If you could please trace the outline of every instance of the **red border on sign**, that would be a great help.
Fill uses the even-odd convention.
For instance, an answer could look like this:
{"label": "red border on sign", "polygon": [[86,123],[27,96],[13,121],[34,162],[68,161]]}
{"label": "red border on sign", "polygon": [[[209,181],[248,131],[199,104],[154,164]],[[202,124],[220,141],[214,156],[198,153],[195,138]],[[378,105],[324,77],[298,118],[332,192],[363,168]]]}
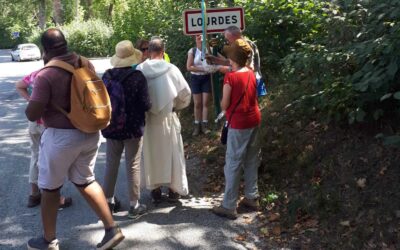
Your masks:
{"label": "red border on sign", "polygon": [[[244,11],[242,7],[237,7],[233,8],[217,8],[207,9],[207,13],[221,12],[232,11],[239,11],[240,13],[241,24],[240,28],[243,32],[244,28]],[[192,32],[194,31],[188,32],[189,27],[188,26],[188,14],[192,14],[201,13],[201,9],[196,9],[194,10],[188,10],[184,11],[185,27],[184,32],[186,35],[190,35],[199,34],[199,32]],[[207,30],[207,33],[220,33],[225,31],[225,29],[215,29],[211,30]]]}

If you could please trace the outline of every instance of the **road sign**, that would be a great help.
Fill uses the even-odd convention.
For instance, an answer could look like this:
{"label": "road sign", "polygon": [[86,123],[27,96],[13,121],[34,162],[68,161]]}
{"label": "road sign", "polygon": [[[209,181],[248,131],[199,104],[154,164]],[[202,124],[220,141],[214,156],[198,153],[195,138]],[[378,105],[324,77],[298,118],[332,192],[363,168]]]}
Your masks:
{"label": "road sign", "polygon": [[11,36],[12,34],[12,38],[14,38],[14,39],[19,37],[20,36],[20,32],[12,32]]}
{"label": "road sign", "polygon": [[[242,7],[235,7],[231,8],[213,8],[207,9],[207,16],[206,20],[207,24],[207,33],[219,33],[223,31],[230,26],[237,26],[243,31],[245,27],[244,18],[244,12]],[[194,35],[202,33],[202,27],[203,21],[201,13],[201,9],[192,9],[188,10],[185,10],[183,14],[184,26],[184,33],[187,35]]]}

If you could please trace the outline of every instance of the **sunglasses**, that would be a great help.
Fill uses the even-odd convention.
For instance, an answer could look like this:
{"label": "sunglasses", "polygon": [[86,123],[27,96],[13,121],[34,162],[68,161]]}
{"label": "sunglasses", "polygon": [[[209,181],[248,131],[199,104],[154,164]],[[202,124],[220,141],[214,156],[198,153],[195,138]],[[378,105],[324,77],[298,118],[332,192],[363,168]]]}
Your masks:
{"label": "sunglasses", "polygon": [[144,52],[149,49],[148,48],[148,47],[144,48],[140,48],[141,51]]}

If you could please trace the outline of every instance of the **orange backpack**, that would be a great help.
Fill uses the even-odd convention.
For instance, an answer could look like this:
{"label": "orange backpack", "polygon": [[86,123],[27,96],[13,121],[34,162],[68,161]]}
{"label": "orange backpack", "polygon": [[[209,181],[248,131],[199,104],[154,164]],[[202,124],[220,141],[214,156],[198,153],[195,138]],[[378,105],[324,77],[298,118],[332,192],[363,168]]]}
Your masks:
{"label": "orange backpack", "polygon": [[72,73],[71,87],[70,112],[68,113],[59,106],[53,103],[54,106],[61,112],[68,117],[72,124],[78,129],[87,133],[93,133],[105,128],[109,125],[111,117],[111,105],[109,96],[106,88],[102,80],[93,72],[88,67],[88,59],[81,57],[80,58],[82,64],[80,68],[75,68],[71,65],[65,62],[58,60],[50,60],[45,66],[45,68],[50,67],[58,67]]}

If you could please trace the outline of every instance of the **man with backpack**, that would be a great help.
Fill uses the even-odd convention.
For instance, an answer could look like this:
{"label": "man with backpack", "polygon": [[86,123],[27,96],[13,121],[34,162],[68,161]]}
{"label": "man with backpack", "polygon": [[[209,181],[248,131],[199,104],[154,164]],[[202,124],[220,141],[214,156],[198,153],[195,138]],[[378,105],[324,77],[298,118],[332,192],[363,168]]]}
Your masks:
{"label": "man with backpack", "polygon": [[[258,96],[265,96],[267,93],[264,80],[262,77],[260,65],[260,56],[259,51],[255,43],[252,41],[243,37],[242,33],[239,27],[235,26],[230,26],[224,30],[224,37],[228,44],[228,45],[232,45],[235,41],[239,39],[243,39],[251,46],[252,52],[249,57],[247,61],[246,66],[250,68],[254,73],[256,77],[257,88],[257,92]],[[213,64],[224,65],[218,70],[222,73],[225,73],[231,71],[231,67],[227,58],[220,54],[218,56],[208,55],[206,57],[209,62]],[[214,40],[210,42],[213,47]]]}
{"label": "man with backpack", "polygon": [[[249,44],[252,49],[252,51],[246,64],[249,68],[255,72],[260,71],[260,58],[258,49],[254,42],[244,38],[241,31],[239,27],[235,26],[230,26],[226,28],[223,34],[226,41],[229,45],[233,44],[236,40],[240,39],[244,39]],[[224,56],[218,53],[218,56],[208,55],[206,56],[207,60],[211,63],[225,66],[229,66],[229,60]],[[229,67],[221,67],[221,71],[226,72],[224,71],[229,71]],[[211,47],[215,45],[216,40],[211,40],[210,43]]]}
{"label": "man with backpack", "polygon": [[103,97],[107,100],[108,96],[103,90],[104,84],[95,77],[93,65],[86,59],[68,51],[67,42],[63,34],[60,30],[52,28],[44,32],[41,37],[41,41],[44,51],[43,59],[46,65],[36,76],[34,88],[25,112],[28,119],[33,122],[41,117],[46,128],[41,137],[41,146],[39,156],[39,169],[38,186],[42,190],[41,207],[41,214],[43,229],[43,236],[28,240],[28,249],[59,249],[59,244],[56,235],[56,222],[59,203],[60,191],[67,177],[77,188],[104,224],[105,234],[101,242],[97,245],[97,249],[107,249],[116,246],[124,239],[124,235],[114,221],[110,212],[101,186],[95,181],[94,172],[94,167],[98,150],[100,144],[99,129],[109,122],[108,116],[110,111],[109,104],[100,101],[95,113],[100,112],[104,113],[104,119],[97,124],[79,125],[80,116],[90,115],[90,111],[76,116],[75,110],[79,108],[89,110],[93,107],[76,103],[77,97],[75,92],[70,90],[74,87],[79,88],[81,83],[74,72],[79,71],[83,76],[93,75],[94,79],[88,81],[89,91],[84,92],[89,95],[93,92],[100,90],[98,97]]}
{"label": "man with backpack", "polygon": [[145,205],[139,203],[140,193],[140,165],[142,146],[142,138],[144,130],[145,120],[145,114],[151,107],[148,91],[147,81],[142,72],[131,68],[141,62],[142,56],[142,52],[134,48],[132,42],[125,40],[120,42],[116,45],[115,54],[110,61],[113,68],[106,71],[102,78],[106,86],[111,99],[112,113],[110,125],[101,131],[106,140],[106,166],[104,178],[104,190],[111,212],[117,212],[120,206],[119,202],[114,196],[114,192],[122,153],[125,149],[125,158],[129,203],[130,208],[128,214],[129,218],[134,219],[145,213],[147,209]]}

